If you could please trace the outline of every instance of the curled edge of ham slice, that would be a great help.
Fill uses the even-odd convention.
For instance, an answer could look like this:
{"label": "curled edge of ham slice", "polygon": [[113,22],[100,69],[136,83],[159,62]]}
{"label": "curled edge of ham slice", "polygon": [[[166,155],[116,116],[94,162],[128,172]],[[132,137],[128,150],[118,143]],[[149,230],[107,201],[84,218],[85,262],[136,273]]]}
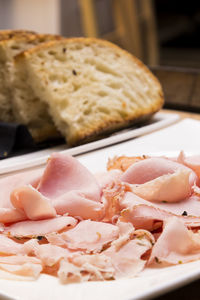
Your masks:
{"label": "curled edge of ham slice", "polygon": [[21,210],[14,208],[0,208],[0,222],[4,224],[12,223],[20,221],[23,221],[27,219],[27,217],[25,213]]}
{"label": "curled edge of ham slice", "polygon": [[151,158],[148,158],[144,160],[137,162],[131,166],[122,174],[121,179],[122,181],[127,182],[131,184],[144,184],[144,183],[149,181],[166,174],[173,174],[176,170],[181,169],[189,170],[191,172],[190,177],[190,186],[192,187],[195,183],[199,181],[198,177],[194,171],[186,166],[180,163],[175,162],[165,158],[155,157]]}
{"label": "curled edge of ham slice", "polygon": [[15,208],[23,210],[27,216],[28,219],[33,220],[38,220],[43,219],[52,218],[56,216],[56,211],[49,200],[45,197],[39,192],[31,186],[30,185],[28,186],[24,186],[13,190],[10,196],[10,200],[13,205]]}
{"label": "curled edge of ham slice", "polygon": [[189,182],[190,170],[178,169],[173,174],[169,174],[163,175],[154,179],[143,184],[137,185],[133,185],[132,188],[133,192],[138,196],[148,201],[153,202],[164,202],[162,201],[171,202],[178,202],[182,201],[187,198],[191,195],[191,188]]}
{"label": "curled edge of ham slice", "polygon": [[190,168],[196,173],[200,180],[200,155],[187,156],[187,158],[183,151],[181,151],[177,159],[177,162],[181,163]]}
{"label": "curled edge of ham slice", "polygon": [[194,233],[190,230],[188,230],[183,221],[176,217],[172,217],[165,222],[163,231],[156,242],[152,250],[151,255],[149,259],[148,265],[154,265],[158,266],[161,264],[177,264],[184,263],[195,260],[200,258],[200,233]]}
{"label": "curled edge of ham slice", "polygon": [[60,216],[55,218],[43,220],[33,221],[24,221],[13,224],[5,228],[4,233],[5,234],[9,236],[18,237],[32,237],[43,236],[49,233],[54,232],[58,232],[71,226],[73,227],[77,224],[77,220],[72,217],[66,216]]}

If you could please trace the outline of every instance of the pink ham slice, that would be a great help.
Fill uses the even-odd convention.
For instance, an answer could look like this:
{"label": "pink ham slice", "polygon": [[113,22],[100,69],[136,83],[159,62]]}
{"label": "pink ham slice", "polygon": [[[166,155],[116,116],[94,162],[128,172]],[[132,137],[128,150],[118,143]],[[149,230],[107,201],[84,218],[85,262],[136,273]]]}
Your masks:
{"label": "pink ham slice", "polygon": [[91,252],[97,252],[101,250],[103,246],[107,244],[117,238],[118,238],[119,234],[119,228],[116,226],[108,223],[98,222],[87,220],[83,221],[81,221],[75,228],[71,229],[66,232],[61,234],[62,237],[70,249],[80,249],[85,250]]}
{"label": "pink ham slice", "polygon": [[21,221],[26,220],[27,218],[26,214],[21,210],[14,208],[0,208],[0,222],[4,224],[6,224]]}
{"label": "pink ham slice", "polygon": [[22,252],[23,246],[22,244],[18,243],[13,240],[2,234],[0,234],[0,255],[6,255],[17,254],[21,252]]}
{"label": "pink ham slice", "polygon": [[114,278],[114,269],[111,262],[110,258],[102,254],[84,255],[79,254],[72,257],[67,260],[63,258],[60,263],[60,267],[58,273],[60,281],[64,284],[74,282],[92,281],[97,280],[109,280]]}
{"label": "pink ham slice", "polygon": [[61,216],[59,217],[45,220],[33,221],[25,221],[16,223],[9,226],[4,230],[4,234],[6,234],[10,236],[23,237],[32,237],[43,236],[49,233],[54,232],[58,232],[71,226],[75,226],[77,222],[77,220],[72,217],[66,216]]}
{"label": "pink ham slice", "polygon": [[74,158],[68,155],[64,155],[59,153],[53,153],[50,158],[45,169],[44,173],[38,186],[38,190],[45,196],[50,199],[55,199],[70,191],[75,190],[80,192],[84,194],[88,198],[94,201],[100,202],[101,190],[94,176],[81,164]]}
{"label": "pink ham slice", "polygon": [[190,177],[190,183],[191,187],[194,183],[199,181],[197,176],[194,171],[193,171],[189,168],[179,163],[163,158],[147,158],[149,159],[142,160],[138,162],[137,162],[128,168],[121,177],[121,180],[132,184],[142,184],[152,180],[163,175],[168,174],[172,174],[179,169],[189,170],[191,172]]}
{"label": "pink ham slice", "polygon": [[34,170],[23,172],[21,172],[15,175],[11,175],[4,178],[0,179],[0,208],[12,208],[12,204],[10,202],[10,194],[15,188],[29,184],[34,186],[35,185],[36,185],[39,180],[42,173],[42,172],[39,168],[38,170]]}
{"label": "pink ham slice", "polygon": [[108,171],[106,172],[96,173],[95,176],[96,179],[101,188],[103,189],[110,185],[114,182],[118,180],[120,177],[122,173],[120,170],[115,169],[115,170]]}
{"label": "pink ham slice", "polygon": [[34,257],[25,256],[19,255],[15,255],[11,256],[7,256],[9,257],[4,256],[0,256],[0,269],[13,274],[28,277],[32,277],[30,278],[35,279],[39,276],[42,269],[41,261],[38,259]]}
{"label": "pink ham slice", "polygon": [[183,164],[190,168],[196,173],[200,180],[200,155],[187,156],[187,158],[185,155],[183,151],[181,151],[177,159],[178,162]]}
{"label": "pink ham slice", "polygon": [[40,194],[37,190],[30,186],[26,186],[16,189],[11,193],[10,200],[14,207],[15,207],[24,211],[28,219],[33,220],[38,220],[43,219],[52,218],[56,216],[56,212],[50,201],[45,197]]}
{"label": "pink ham slice", "polygon": [[5,223],[9,223],[21,221],[27,219],[27,217],[24,212],[18,209],[13,208],[12,204],[10,201],[10,194],[15,188],[28,184],[35,186],[37,185],[41,175],[42,171],[39,169],[37,170],[33,170],[24,172],[20,172],[19,174],[7,176],[7,177],[0,179],[0,222]]}
{"label": "pink ham slice", "polygon": [[63,215],[64,213],[68,213],[70,215],[75,217],[79,217],[83,219],[100,220],[103,218],[105,212],[104,211],[104,206],[102,203],[95,201],[89,199],[85,197],[86,196],[78,191],[70,191],[65,194],[64,194],[57,198],[53,201],[53,205],[55,209],[58,214]]}
{"label": "pink ham slice", "polygon": [[178,202],[182,201],[187,198],[191,195],[191,188],[189,182],[190,170],[180,169],[174,172],[173,174],[163,175],[154,179],[143,184],[137,185],[133,185],[132,189],[135,194],[144,199],[149,201],[156,202],[164,202],[162,201],[171,202]]}
{"label": "pink ham slice", "polygon": [[38,259],[39,258],[42,262],[44,266],[46,266],[51,267],[58,263],[62,258],[66,258],[73,254],[69,249],[65,249],[61,247],[55,245],[47,244],[38,245],[38,246],[34,248],[34,253]]}
{"label": "pink ham slice", "polygon": [[184,224],[189,227],[200,227],[200,217],[184,216],[178,216],[174,214],[158,208],[151,206],[143,204],[139,204],[141,205],[136,205],[126,209],[122,210],[120,220],[124,222],[131,222],[136,229],[144,229],[152,231],[152,230],[157,229],[157,228],[162,226],[162,222],[167,220],[172,217],[175,216],[183,221]]}
{"label": "pink ham slice", "polygon": [[176,264],[183,263],[198,259],[200,258],[200,233],[194,233],[190,230],[184,225],[183,221],[175,217],[168,219],[165,225],[163,231],[154,246],[149,260],[149,265],[152,264],[159,266],[160,263],[169,264]]}
{"label": "pink ham slice", "polygon": [[200,196],[194,195],[194,194],[191,196],[180,202],[174,203],[175,202],[170,203],[164,202],[160,203],[156,203],[150,202],[138,196],[131,192],[127,192],[124,196],[120,201],[120,204],[121,210],[129,208],[131,210],[134,206],[142,204],[149,206],[153,206],[155,208],[159,209],[172,213],[176,215],[183,215],[181,214],[190,215],[196,217],[200,217]]}

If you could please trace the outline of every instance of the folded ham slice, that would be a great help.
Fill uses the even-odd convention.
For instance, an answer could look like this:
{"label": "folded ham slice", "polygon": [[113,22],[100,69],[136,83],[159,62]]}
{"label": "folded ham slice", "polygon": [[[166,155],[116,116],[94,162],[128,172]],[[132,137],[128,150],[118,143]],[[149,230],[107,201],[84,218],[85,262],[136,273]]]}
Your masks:
{"label": "folded ham slice", "polygon": [[11,202],[10,201],[10,195],[11,193],[15,188],[29,184],[32,186],[36,186],[38,183],[40,179],[42,173],[42,169],[37,169],[35,170],[34,170],[22,172],[18,174],[8,176],[4,178],[0,179],[0,222],[5,223],[9,223],[21,221],[22,221],[28,218],[27,217],[25,213],[21,210],[14,208]]}
{"label": "folded ham slice", "polygon": [[187,156],[187,158],[185,155],[183,151],[181,151],[177,159],[178,162],[185,165],[190,168],[196,173],[200,180],[200,155]]}
{"label": "folded ham slice", "polygon": [[168,174],[160,176],[143,184],[137,185],[133,185],[132,188],[133,192],[140,197],[146,200],[154,202],[178,202],[182,201],[190,196],[192,191],[189,182],[190,171],[183,169],[178,169],[172,174]]}
{"label": "folded ham slice", "polygon": [[196,182],[200,182],[197,176],[194,171],[180,163],[175,162],[165,158],[160,158],[153,157],[155,158],[148,158],[135,163],[131,166],[122,174],[121,179],[122,181],[127,182],[133,184],[142,184],[152,180],[163,175],[169,174],[173,174],[176,170],[182,169],[190,171],[190,186],[193,186]]}
{"label": "folded ham slice", "polygon": [[200,258],[200,233],[194,233],[185,226],[183,221],[178,218],[174,217],[169,219],[168,219],[164,226],[163,232],[161,234],[154,246],[149,260],[149,265],[170,264],[176,264],[188,262]]}
{"label": "folded ham slice", "polygon": [[142,205],[152,206],[155,208],[165,211],[167,213],[172,213],[179,216],[184,215],[188,215],[196,217],[200,217],[200,196],[194,195],[194,194],[180,202],[164,202],[166,201],[160,202],[151,202],[144,199],[131,192],[126,192],[124,196],[120,199],[119,204],[120,202],[120,212],[124,209],[128,209],[132,210],[133,207],[137,205],[144,204]]}
{"label": "folded ham slice", "polygon": [[100,202],[101,190],[94,176],[90,172],[87,168],[86,168],[74,158],[68,155],[64,155],[59,153],[53,153],[49,159],[46,167],[38,186],[38,190],[45,196],[50,199],[55,199],[70,191],[75,190],[80,192],[90,199],[95,201]]}
{"label": "folded ham slice", "polygon": [[179,216],[161,209],[151,206],[143,204],[139,204],[141,205],[136,205],[126,209],[122,210],[120,220],[124,222],[131,222],[136,229],[145,229],[151,231],[163,226],[163,221],[165,221],[174,216],[182,220],[185,225],[189,227],[195,228],[196,227],[200,227],[200,217],[184,216]]}
{"label": "folded ham slice", "polygon": [[43,219],[52,218],[56,216],[56,211],[49,200],[45,197],[40,194],[36,189],[29,185],[30,186],[26,186],[18,188],[13,190],[10,196],[10,200],[14,207],[15,207],[24,211],[28,219],[33,220],[38,220]]}
{"label": "folded ham slice", "polygon": [[52,202],[55,209],[58,214],[62,215],[66,213],[74,217],[79,217],[83,219],[100,220],[102,219],[105,213],[104,209],[104,205],[102,203],[86,198],[86,196],[82,193],[81,192],[72,190],[62,195],[57,198]]}

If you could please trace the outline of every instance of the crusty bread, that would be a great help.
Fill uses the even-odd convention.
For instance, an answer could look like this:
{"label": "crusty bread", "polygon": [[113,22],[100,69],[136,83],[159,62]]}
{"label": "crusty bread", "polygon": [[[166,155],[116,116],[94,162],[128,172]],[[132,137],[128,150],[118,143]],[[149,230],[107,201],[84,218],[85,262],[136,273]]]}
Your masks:
{"label": "crusty bread", "polygon": [[23,65],[28,83],[32,88],[35,94],[44,102],[48,104],[50,113],[56,125],[66,139],[69,145],[76,145],[92,139],[98,135],[118,129],[147,118],[160,109],[163,104],[163,96],[162,89],[158,81],[149,70],[136,58],[112,43],[98,39],[90,38],[73,38],[57,41],[52,41],[28,50],[17,56],[17,64]]}
{"label": "crusty bread", "polygon": [[[14,57],[21,52],[49,40],[61,39],[61,37],[53,35],[25,33],[23,32],[20,34],[14,34],[11,38],[0,41],[0,56],[2,64],[1,73],[3,87],[1,91],[0,106],[0,120],[10,122],[15,121],[27,125],[27,126],[35,141],[38,142],[42,141],[48,138],[53,138],[59,134],[55,127],[52,120],[47,111],[45,104],[38,100],[31,89],[26,83],[26,77],[23,76],[21,71],[15,70],[14,61]],[[20,102],[21,98],[23,98],[23,103]],[[29,100],[28,104],[26,101],[27,97]],[[31,118],[29,118],[29,114],[31,114]]]}
{"label": "crusty bread", "polygon": [[4,40],[12,38],[19,35],[20,36],[26,36],[32,34],[30,35],[36,34],[37,34],[37,33],[33,31],[21,30],[14,30],[9,29],[5,30],[0,30],[0,40]]}
{"label": "crusty bread", "polygon": [[[6,72],[7,73],[5,69],[7,68],[8,57],[9,55],[3,50],[5,49],[1,49],[1,45],[5,43],[2,41],[6,41],[10,39],[14,39],[17,37],[26,37],[35,34],[34,32],[23,30],[0,30],[0,121],[9,122],[15,121],[14,120],[12,113],[10,99],[10,95],[8,95],[8,90],[6,86],[9,86],[10,82],[8,76],[6,76]],[[14,49],[15,51],[18,49]],[[10,56],[9,59],[10,61]]]}

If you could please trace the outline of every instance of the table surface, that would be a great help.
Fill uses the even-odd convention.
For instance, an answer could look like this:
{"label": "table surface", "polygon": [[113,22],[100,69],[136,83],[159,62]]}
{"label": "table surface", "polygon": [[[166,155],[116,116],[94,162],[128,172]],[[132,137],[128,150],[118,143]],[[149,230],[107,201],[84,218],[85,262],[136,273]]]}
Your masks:
{"label": "table surface", "polygon": [[[153,299],[158,300],[171,300],[175,299],[177,300],[179,299],[184,300],[188,300],[190,299],[195,300],[199,300],[200,298],[200,279],[199,279],[183,287],[168,293],[162,296]],[[175,113],[179,115],[181,119],[187,118],[191,118],[196,120],[200,120],[200,112],[199,114],[197,113],[186,112],[174,110],[163,109],[161,112]]]}
{"label": "table surface", "polygon": [[187,112],[183,111],[173,110],[166,109],[162,109],[161,112],[172,113],[174,113],[178,114],[181,118],[182,119],[186,118],[190,118],[198,120],[200,120],[200,113]]}

